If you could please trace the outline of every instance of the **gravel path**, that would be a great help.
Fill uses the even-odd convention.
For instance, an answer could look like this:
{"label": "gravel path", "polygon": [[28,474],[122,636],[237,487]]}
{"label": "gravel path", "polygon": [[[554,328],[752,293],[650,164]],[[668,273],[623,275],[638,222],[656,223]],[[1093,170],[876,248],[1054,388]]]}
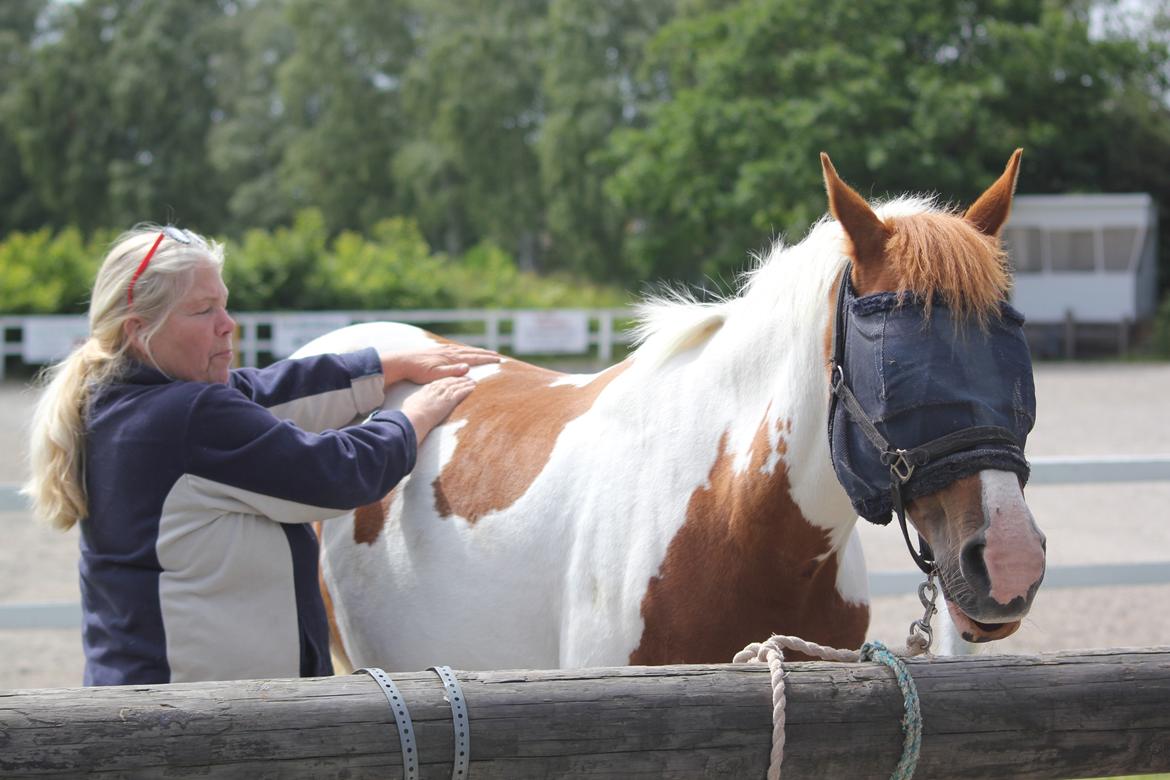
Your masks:
{"label": "gravel path", "polygon": [[[1170,394],[1170,364],[1047,364],[1036,367],[1039,420],[1029,444],[1029,455],[1170,454],[1170,418],[1165,401]],[[1170,483],[1137,483],[1120,485],[1037,486],[1028,490],[1028,502],[1048,538],[1050,565],[1170,560]],[[984,651],[1014,653],[1100,647],[1170,645],[1170,585],[1163,586],[1041,590],[1031,614],[1018,634]],[[0,602],[72,601],[78,599],[76,567],[77,531],[61,534],[32,523],[26,513],[0,513],[5,543],[0,549]],[[80,685],[82,666],[78,634],[74,630],[0,631],[0,689]],[[34,397],[23,385],[0,384],[0,482],[11,483],[23,479],[25,430]],[[922,613],[915,595],[875,599],[871,635],[893,645],[903,640],[908,623]],[[878,528],[864,523],[863,538],[870,570],[913,570],[895,527]]]}

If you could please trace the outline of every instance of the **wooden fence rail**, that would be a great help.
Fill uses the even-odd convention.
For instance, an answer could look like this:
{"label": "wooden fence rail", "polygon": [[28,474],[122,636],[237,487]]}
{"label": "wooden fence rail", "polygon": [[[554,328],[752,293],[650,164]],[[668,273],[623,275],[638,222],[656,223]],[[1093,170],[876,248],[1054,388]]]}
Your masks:
{"label": "wooden fence rail", "polygon": [[[0,691],[0,777],[322,777],[401,777],[399,740],[382,692],[367,675],[308,680],[252,681],[112,688]],[[763,778],[771,742],[770,680],[764,667],[718,665],[542,671],[458,672],[470,713],[471,780],[543,778],[708,777]],[[919,688],[924,726],[918,777],[1040,779],[1170,771],[1170,647],[1030,656],[995,656],[914,660],[909,665]],[[788,664],[785,778],[887,778],[901,753],[901,698],[889,668],[873,664]],[[452,765],[451,712],[438,677],[429,672],[393,675],[413,715],[422,778],[449,778]]]}

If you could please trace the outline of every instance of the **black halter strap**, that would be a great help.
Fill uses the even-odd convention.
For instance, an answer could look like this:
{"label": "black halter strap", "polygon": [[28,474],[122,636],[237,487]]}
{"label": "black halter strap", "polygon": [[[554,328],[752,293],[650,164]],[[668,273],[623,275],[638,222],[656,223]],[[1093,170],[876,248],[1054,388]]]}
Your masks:
{"label": "black halter strap", "polygon": [[[911,541],[906,520],[904,488],[917,468],[939,458],[987,444],[1019,446],[1019,442],[1009,430],[995,426],[974,426],[950,433],[908,450],[896,448],[882,434],[868,415],[848,385],[844,369],[847,317],[847,287],[850,283],[851,263],[847,263],[840,277],[835,322],[834,352],[832,365],[831,388],[834,403],[842,403],[849,416],[879,453],[881,462],[889,468],[891,499],[902,533],[914,562],[927,575],[934,573],[936,562],[931,548],[919,533],[918,550]],[[830,421],[834,418],[830,409]]]}

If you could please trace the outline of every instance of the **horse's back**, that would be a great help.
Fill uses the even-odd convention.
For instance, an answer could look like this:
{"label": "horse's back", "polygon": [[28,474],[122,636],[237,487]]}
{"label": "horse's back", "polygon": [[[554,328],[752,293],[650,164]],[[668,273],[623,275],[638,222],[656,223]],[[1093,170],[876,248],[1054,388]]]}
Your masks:
{"label": "horse's back", "polygon": [[296,351],[292,357],[297,358],[320,354],[350,352],[372,347],[382,352],[389,352],[438,346],[441,340],[423,329],[403,323],[380,321],[354,324],[325,334],[311,341]]}
{"label": "horse's back", "polygon": [[[564,493],[552,498],[540,480],[564,425],[586,411],[608,380],[591,389],[591,377],[572,377],[507,358],[502,364],[473,367],[472,375],[480,385],[420,446],[414,470],[381,502],[327,522],[322,529],[322,572],[346,651],[354,664],[408,669],[446,662],[465,668],[560,666],[560,600],[571,551],[573,506]],[[378,322],[355,325],[324,335],[302,348],[296,356],[374,347],[382,352],[431,348],[446,341],[410,325]],[[419,387],[405,381],[388,393],[384,408],[394,408]]]}

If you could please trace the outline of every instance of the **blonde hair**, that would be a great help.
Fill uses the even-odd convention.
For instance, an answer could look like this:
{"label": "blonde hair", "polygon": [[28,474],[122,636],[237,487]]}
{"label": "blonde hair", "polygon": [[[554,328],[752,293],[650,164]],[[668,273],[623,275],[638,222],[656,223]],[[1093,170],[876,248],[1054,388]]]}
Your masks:
{"label": "blonde hair", "polygon": [[[89,402],[96,388],[121,378],[136,355],[125,326],[132,316],[143,319],[140,339],[147,358],[151,359],[149,343],[193,284],[195,267],[206,263],[219,270],[223,263],[223,246],[188,231],[145,224],[122,234],[112,245],[97,274],[91,295],[88,339],[63,360],[41,374],[43,388],[32,419],[30,443],[30,476],[22,491],[31,499],[35,516],[59,529],[67,530],[88,515],[84,470],[85,439]],[[132,278],[161,232],[164,236],[146,268],[133,283],[133,304],[129,294]]]}

